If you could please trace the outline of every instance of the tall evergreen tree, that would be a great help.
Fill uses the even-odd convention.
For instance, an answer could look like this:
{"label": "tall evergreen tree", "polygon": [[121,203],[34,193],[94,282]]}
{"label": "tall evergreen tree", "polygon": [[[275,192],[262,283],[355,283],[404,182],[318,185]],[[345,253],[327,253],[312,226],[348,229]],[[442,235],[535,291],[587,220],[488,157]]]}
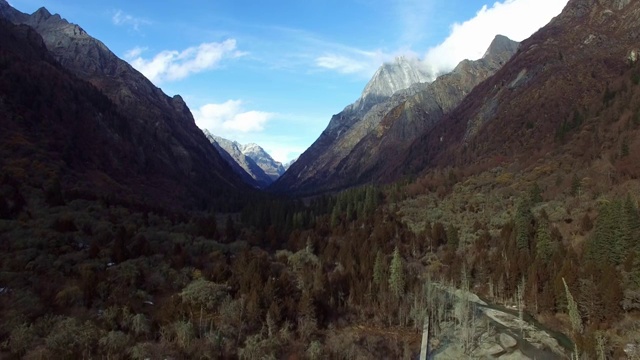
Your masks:
{"label": "tall evergreen tree", "polygon": [[637,205],[635,201],[634,202],[628,194],[624,203],[624,209],[627,225],[629,229],[630,235],[630,242],[627,249],[631,251],[640,250],[640,215],[638,211]]}
{"label": "tall evergreen tree", "polygon": [[529,246],[530,228],[533,217],[530,208],[531,205],[529,199],[523,196],[519,201],[517,206],[515,218],[516,243],[518,250],[528,250]]}
{"label": "tall evergreen tree", "polygon": [[530,200],[532,204],[536,204],[541,202],[543,201],[542,194],[542,190],[537,182],[535,182],[532,186],[529,193]]}
{"label": "tall evergreen tree", "polygon": [[635,220],[632,207],[627,210],[626,206],[621,200],[616,200],[612,202],[605,202],[600,205],[598,217],[595,224],[595,230],[592,235],[587,244],[587,259],[601,265],[619,265],[623,260],[628,252],[632,250],[633,245],[633,229]]}
{"label": "tall evergreen tree", "polygon": [[447,242],[452,251],[458,250],[457,249],[459,245],[459,237],[458,230],[453,224],[449,224],[447,228],[446,234],[447,238]]}
{"label": "tall evergreen tree", "polygon": [[390,288],[394,295],[398,298],[404,294],[405,280],[404,276],[403,261],[400,255],[397,245],[394,250],[392,260],[390,265],[389,274],[389,282]]}
{"label": "tall evergreen tree", "polygon": [[538,226],[536,230],[536,257],[546,263],[550,262],[553,256],[554,250],[554,246],[551,239],[551,232],[549,227],[549,223],[547,219],[542,218],[539,222]]}
{"label": "tall evergreen tree", "polygon": [[563,277],[561,282],[563,282],[566,294],[568,310],[570,321],[572,325],[572,328],[575,334],[581,333],[583,329],[582,320],[578,308],[577,304],[572,295]]}

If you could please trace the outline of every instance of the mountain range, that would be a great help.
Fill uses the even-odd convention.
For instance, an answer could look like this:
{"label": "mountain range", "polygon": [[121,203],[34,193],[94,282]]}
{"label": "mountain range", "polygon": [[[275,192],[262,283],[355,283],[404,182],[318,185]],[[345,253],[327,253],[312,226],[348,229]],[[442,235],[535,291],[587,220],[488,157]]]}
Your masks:
{"label": "mountain range", "polygon": [[[14,24],[3,23],[3,35],[10,46],[2,46],[3,56],[14,60],[7,63],[5,81],[11,79],[10,73],[21,86],[17,88],[9,82],[1,95],[7,112],[13,113],[3,140],[29,144],[33,151],[41,152],[47,157],[55,158],[56,169],[51,176],[59,177],[64,189],[103,194],[117,194],[141,201],[179,207],[183,206],[196,207],[222,206],[240,199],[249,189],[216,151],[195,123],[191,113],[180,96],[169,97],[131,66],[111,52],[103,43],[87,34],[80,26],[72,24],[42,7],[30,16],[15,10],[4,0],[0,0],[0,16]],[[33,85],[29,94],[19,88]],[[36,71],[40,77],[28,76]],[[41,138],[47,128],[47,139]]]}
{"label": "mountain range", "polygon": [[464,60],[450,73],[439,76],[433,81],[429,81],[432,76],[424,71],[425,65],[416,60],[411,61],[403,57],[397,58],[395,62],[383,65],[366,86],[360,98],[332,118],[328,126],[318,139],[272,187],[273,191],[306,195],[344,189],[348,187],[379,181],[390,176],[385,170],[384,163],[396,161],[396,154],[401,153],[423,132],[429,130],[442,119],[443,115],[453,110],[474,87],[500,69],[517,50],[519,44],[503,36],[496,36],[482,59],[475,61]]}
{"label": "mountain range", "polygon": [[[418,60],[402,57],[380,67],[357,100],[333,117],[316,142],[283,174],[284,168],[256,145],[245,146],[205,134],[196,127],[189,109],[179,96],[169,97],[81,28],[42,8],[31,15],[21,13],[0,0],[0,15],[13,23],[31,26],[42,39],[41,45],[31,36],[26,37],[31,47],[45,46],[47,52],[27,61],[49,63],[75,82],[86,82],[107,98],[106,105],[120,123],[112,129],[103,128],[109,123],[98,119],[105,114],[95,110],[87,124],[96,123],[91,140],[84,129],[69,128],[67,149],[81,147],[82,151],[66,150],[65,166],[74,166],[73,181],[61,169],[63,184],[75,183],[82,177],[82,188],[108,192],[112,185],[124,186],[130,195],[158,198],[170,188],[175,189],[176,201],[193,202],[193,198],[210,199],[243,190],[245,185],[293,195],[312,195],[370,183],[386,183],[420,175],[431,168],[467,164],[490,166],[500,159],[519,157],[528,161],[552,147],[558,131],[565,132],[578,126],[573,119],[593,116],[596,99],[612,92],[618,78],[636,62],[638,51],[634,45],[632,4],[624,1],[596,5],[586,0],[572,0],[562,14],[520,45],[502,36],[496,36],[483,58],[475,61],[463,60],[452,72],[435,77]],[[112,144],[92,160],[78,161],[76,157],[98,153],[93,144]],[[22,135],[34,138],[33,130],[16,123]],[[579,25],[586,33],[568,30]],[[17,26],[7,32],[26,31]]]}
{"label": "mountain range", "polygon": [[285,168],[281,163],[274,160],[263,148],[256,144],[252,143],[245,145],[217,136],[213,135],[206,130],[203,131],[211,143],[239,176],[241,176],[246,183],[258,188],[265,188],[275,181],[285,172]]}

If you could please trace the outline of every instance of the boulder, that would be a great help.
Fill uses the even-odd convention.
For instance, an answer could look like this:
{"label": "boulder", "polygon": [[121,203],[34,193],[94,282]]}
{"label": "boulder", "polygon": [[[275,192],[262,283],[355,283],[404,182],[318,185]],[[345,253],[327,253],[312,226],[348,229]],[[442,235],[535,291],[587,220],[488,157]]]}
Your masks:
{"label": "boulder", "polygon": [[508,350],[515,347],[517,345],[517,341],[514,338],[507,334],[503,333],[501,333],[499,337],[499,341],[501,345],[504,349]]}

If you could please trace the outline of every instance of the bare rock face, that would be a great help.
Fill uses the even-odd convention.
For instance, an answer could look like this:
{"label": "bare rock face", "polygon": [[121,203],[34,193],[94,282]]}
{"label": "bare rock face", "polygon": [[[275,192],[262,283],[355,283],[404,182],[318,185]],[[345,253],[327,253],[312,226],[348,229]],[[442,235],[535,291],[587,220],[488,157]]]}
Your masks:
{"label": "bare rock face", "polygon": [[[395,161],[394,157],[408,147],[418,134],[433,126],[448,112],[455,108],[473,88],[498,70],[517,50],[519,44],[501,36],[497,36],[482,59],[475,61],[464,60],[451,73],[440,76],[434,82],[428,82],[430,75],[422,70],[423,66],[416,61],[397,59],[396,70],[391,70],[391,65],[383,65],[366,87],[362,97],[339,114],[334,116],[326,129],[319,138],[282,177],[271,188],[276,191],[303,194],[319,193],[367,183],[384,181],[392,176],[396,176],[385,171],[384,163]],[[380,101],[372,105],[370,99],[374,97]],[[390,80],[390,76],[397,76],[398,80]],[[386,95],[393,90],[393,96]],[[415,70],[409,70],[413,65]]]}
{"label": "bare rock face", "polygon": [[426,83],[433,81],[434,77],[419,60],[400,56],[395,59],[393,63],[385,63],[379,68],[365,87],[359,100],[354,104],[357,109],[361,111],[365,111],[372,106],[379,103],[392,96],[399,91],[410,88],[413,84]]}

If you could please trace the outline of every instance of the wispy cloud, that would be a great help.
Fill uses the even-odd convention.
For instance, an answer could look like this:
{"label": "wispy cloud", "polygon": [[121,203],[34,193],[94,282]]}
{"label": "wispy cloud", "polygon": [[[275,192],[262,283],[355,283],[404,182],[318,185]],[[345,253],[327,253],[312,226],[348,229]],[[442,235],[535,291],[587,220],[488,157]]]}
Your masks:
{"label": "wispy cloud", "polygon": [[137,47],[128,51],[125,56],[132,66],[145,75],[148,79],[157,84],[167,81],[174,81],[186,78],[190,75],[214,68],[225,58],[236,58],[246,54],[236,49],[236,42],[233,38],[222,42],[204,43],[194,47],[190,47],[182,51],[172,50],[165,50],[148,59],[141,56],[145,49]]}
{"label": "wispy cloud", "polygon": [[124,57],[127,59],[134,59],[140,57],[140,55],[148,49],[147,47],[136,47],[134,48],[129,50],[125,53]]}
{"label": "wispy cloud", "polygon": [[391,59],[395,56],[378,49],[365,49],[326,39],[315,33],[301,29],[278,26],[262,26],[257,28],[256,32],[270,34],[267,39],[254,37],[250,41],[252,45],[252,58],[257,61],[272,69],[294,72],[306,72],[331,71],[347,75],[364,78],[370,77],[385,59]]}
{"label": "wispy cloud", "polygon": [[269,154],[275,160],[285,164],[294,159],[298,157],[303,152],[307,149],[302,146],[291,145],[286,141],[276,142],[272,142],[266,141],[260,144]]}
{"label": "wispy cloud", "polygon": [[459,62],[465,59],[475,60],[482,57],[495,35],[500,34],[517,41],[521,41],[527,38],[540,28],[547,24],[554,16],[558,15],[566,4],[568,0],[506,0],[501,2],[495,2],[492,7],[483,6],[473,18],[462,23],[456,23],[452,25],[450,35],[439,45],[428,50],[425,56],[425,62],[437,73],[449,71],[455,67]]}
{"label": "wispy cloud", "polygon": [[275,116],[275,114],[267,112],[252,110],[245,111],[242,100],[229,100],[223,103],[212,103],[204,105],[192,112],[198,126],[203,129],[207,129],[214,134],[232,139],[235,139],[237,134],[263,131],[267,122]]}
{"label": "wispy cloud", "polygon": [[335,70],[341,73],[347,74],[351,74],[361,72],[365,70],[369,67],[370,63],[369,59],[356,59],[342,55],[334,54],[326,54],[328,55],[321,56],[315,59],[315,64],[319,67],[331,70]]}
{"label": "wispy cloud", "polygon": [[113,16],[112,15],[112,20],[113,24],[120,26],[121,25],[127,25],[132,27],[135,31],[139,31],[141,25],[148,25],[152,22],[146,19],[133,16],[125,13],[121,10],[116,10]]}
{"label": "wispy cloud", "polygon": [[315,67],[326,70],[331,70],[343,74],[352,74],[360,76],[364,78],[369,78],[383,62],[391,60],[398,54],[386,53],[379,49],[368,51],[341,45],[337,45],[329,48],[325,53],[318,55],[314,58],[314,63]]}

